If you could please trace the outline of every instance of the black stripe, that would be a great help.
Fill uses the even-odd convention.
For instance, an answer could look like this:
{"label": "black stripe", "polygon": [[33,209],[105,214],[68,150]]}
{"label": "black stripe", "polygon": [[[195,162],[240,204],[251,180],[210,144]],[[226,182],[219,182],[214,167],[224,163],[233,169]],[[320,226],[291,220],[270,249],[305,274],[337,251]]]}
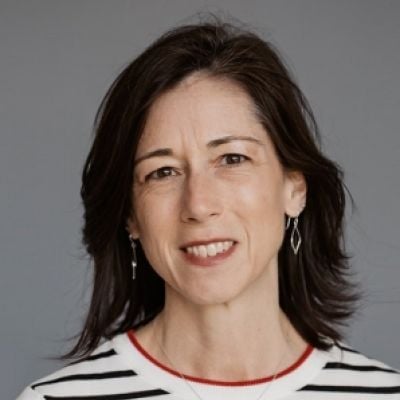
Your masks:
{"label": "black stripe", "polygon": [[336,362],[329,362],[325,365],[324,369],[343,369],[347,370],[364,371],[378,371],[392,373],[398,373],[396,370],[388,368],[384,368],[376,366],[364,365],[353,365],[344,363]]}
{"label": "black stripe", "polygon": [[376,387],[354,386],[340,386],[318,385],[308,385],[298,390],[301,391],[306,391],[327,392],[360,393],[383,394],[389,394],[400,393],[400,386],[382,387]]}
{"label": "black stripe", "polygon": [[338,348],[339,348],[345,351],[357,354],[359,354],[361,353],[353,349],[340,344],[336,344]]}
{"label": "black stripe", "polygon": [[91,380],[108,379],[125,377],[129,377],[137,375],[134,371],[130,370],[124,370],[120,371],[115,371],[102,373],[80,374],[69,375],[58,378],[51,380],[37,383],[31,386],[32,390],[39,386],[47,385],[62,382],[71,381],[75,381],[79,380],[80,381]]}
{"label": "black stripe", "polygon": [[117,354],[112,348],[111,350],[103,352],[89,356],[83,359],[72,362],[67,365],[73,365],[78,363],[87,361],[91,361],[99,359],[105,358],[116,355]]}
{"label": "black stripe", "polygon": [[51,396],[45,395],[44,398],[46,400],[124,400],[142,398],[170,394],[170,393],[165,391],[161,389],[156,389],[154,390],[150,390],[118,394],[97,395],[89,396],[67,396],[69,397],[61,396]]}

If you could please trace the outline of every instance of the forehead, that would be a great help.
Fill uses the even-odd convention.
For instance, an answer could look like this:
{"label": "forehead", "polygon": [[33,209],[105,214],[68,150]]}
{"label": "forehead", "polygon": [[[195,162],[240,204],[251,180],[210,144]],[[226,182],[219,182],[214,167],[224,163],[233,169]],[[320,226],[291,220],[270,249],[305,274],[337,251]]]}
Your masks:
{"label": "forehead", "polygon": [[225,134],[252,135],[260,139],[265,138],[265,132],[256,114],[256,107],[253,101],[246,91],[233,81],[226,79],[210,77],[203,74],[193,74],[181,82],[174,88],[159,96],[151,106],[139,146],[155,144],[160,141],[164,142],[183,135],[200,134],[210,140]]}

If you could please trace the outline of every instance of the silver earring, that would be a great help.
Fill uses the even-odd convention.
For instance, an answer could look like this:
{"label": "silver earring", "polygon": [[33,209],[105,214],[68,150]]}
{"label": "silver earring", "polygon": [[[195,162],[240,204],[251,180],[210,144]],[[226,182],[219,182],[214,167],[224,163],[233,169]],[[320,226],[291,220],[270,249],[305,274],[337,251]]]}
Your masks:
{"label": "silver earring", "polygon": [[289,228],[291,220],[291,217],[288,216],[286,225],[285,230],[287,230]]}
{"label": "silver earring", "polygon": [[129,237],[132,249],[132,259],[131,263],[132,267],[132,279],[134,280],[136,277],[137,259],[136,254],[136,244],[132,236],[130,234]]}
{"label": "silver earring", "polygon": [[[298,229],[298,217],[295,217],[294,220],[294,224],[291,233],[291,246],[293,251],[296,256],[297,254],[299,249],[302,241],[300,233]],[[297,237],[297,242],[295,245],[295,234]]]}

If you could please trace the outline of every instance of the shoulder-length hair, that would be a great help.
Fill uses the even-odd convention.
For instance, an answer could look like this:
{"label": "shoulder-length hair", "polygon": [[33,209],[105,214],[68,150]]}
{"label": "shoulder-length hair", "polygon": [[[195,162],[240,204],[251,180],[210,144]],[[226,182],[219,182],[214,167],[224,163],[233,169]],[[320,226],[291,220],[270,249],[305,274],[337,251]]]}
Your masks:
{"label": "shoulder-length hair", "polygon": [[207,21],[178,27],[168,31],[160,37],[122,71],[106,94],[96,115],[94,140],[83,169],[81,193],[84,209],[83,242],[94,266],[94,280],[91,302],[86,321],[75,346],[64,358],[85,356],[97,346],[102,338],[107,338],[145,324],[162,310],[164,303],[164,282],[153,270],[139,244],[137,252],[137,265],[136,280],[132,279],[131,259],[132,255],[126,225],[132,210],[132,191],[135,153],[151,106],[158,97],[195,72],[203,72],[211,77],[229,79],[239,85],[251,96],[261,122],[271,138],[282,166],[288,170],[302,171],[307,182],[307,200],[305,209],[299,218],[299,228],[302,239],[302,245],[298,254],[293,254],[287,234],[278,254],[280,307],[303,338],[316,348],[327,349],[335,341],[342,339],[341,329],[353,312],[357,296],[354,285],[349,280],[349,257],[345,251],[344,234],[345,188],[342,168],[322,154],[318,128],[306,99],[292,78],[273,45],[260,38],[257,34],[215,17]]}

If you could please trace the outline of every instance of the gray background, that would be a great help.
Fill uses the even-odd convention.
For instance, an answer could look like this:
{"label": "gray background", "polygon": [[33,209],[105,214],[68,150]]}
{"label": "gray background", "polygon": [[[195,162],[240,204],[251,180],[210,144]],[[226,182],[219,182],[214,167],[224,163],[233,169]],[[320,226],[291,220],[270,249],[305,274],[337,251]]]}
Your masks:
{"label": "gray background", "polygon": [[121,68],[162,32],[173,25],[184,22],[197,11],[211,11],[237,18],[257,28],[258,32],[278,45],[314,109],[323,134],[326,153],[345,168],[347,185],[354,196],[359,209],[347,218],[348,248],[354,256],[353,263],[366,294],[360,311],[348,330],[348,342],[363,352],[396,367],[400,367],[400,309],[399,228],[400,138],[399,134],[400,72],[400,1],[329,1],[313,0],[291,1],[186,1],[13,1],[0,1],[0,96],[0,177],[1,181],[0,224],[1,275],[0,280],[0,371],[2,398],[14,398],[29,382],[54,370],[61,364],[45,358],[67,350],[66,337],[76,334],[85,314],[90,290],[90,272],[85,254],[80,244],[81,210],[79,194],[81,168],[90,143],[91,125],[101,98]]}

